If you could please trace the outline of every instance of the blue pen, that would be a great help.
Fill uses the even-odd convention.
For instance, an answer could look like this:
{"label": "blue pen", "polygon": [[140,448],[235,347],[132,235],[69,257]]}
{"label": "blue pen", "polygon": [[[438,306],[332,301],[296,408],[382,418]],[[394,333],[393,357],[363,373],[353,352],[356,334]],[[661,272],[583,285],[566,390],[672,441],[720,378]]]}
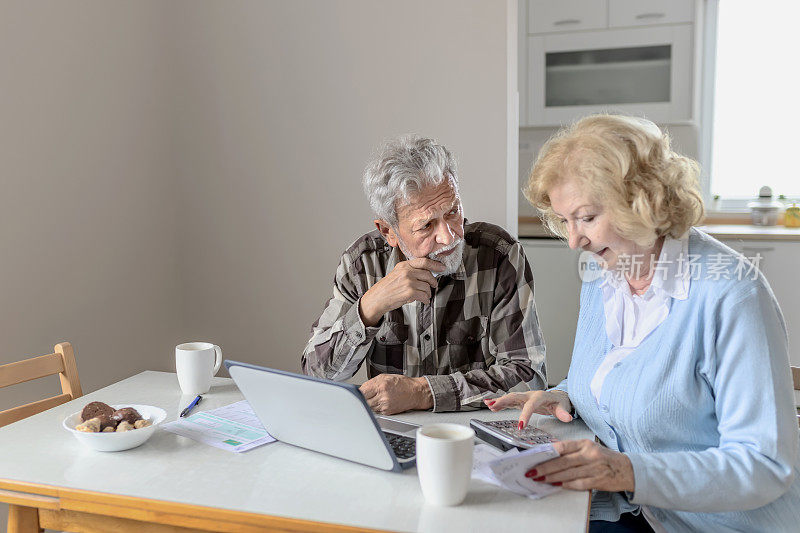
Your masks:
{"label": "blue pen", "polygon": [[180,413],[180,417],[184,417],[188,415],[191,410],[197,405],[199,404],[203,397],[199,395]]}

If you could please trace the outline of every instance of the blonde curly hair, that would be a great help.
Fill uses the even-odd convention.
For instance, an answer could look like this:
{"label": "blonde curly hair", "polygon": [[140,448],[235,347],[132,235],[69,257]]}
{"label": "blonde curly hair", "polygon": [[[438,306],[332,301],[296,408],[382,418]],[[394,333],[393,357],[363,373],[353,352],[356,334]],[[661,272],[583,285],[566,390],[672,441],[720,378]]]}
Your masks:
{"label": "blonde curly hair", "polygon": [[620,115],[599,114],[586,117],[561,130],[547,141],[539,153],[523,192],[531,204],[540,210],[545,225],[557,235],[567,238],[566,228],[552,210],[548,190],[566,179],[577,179],[594,200],[610,211],[612,225],[620,235],[642,246],[651,246],[660,237],[667,235],[678,238],[704,217],[704,207],[698,181],[699,165],[693,160],[675,153],[671,148],[669,136],[661,131],[653,122],[642,118]]}

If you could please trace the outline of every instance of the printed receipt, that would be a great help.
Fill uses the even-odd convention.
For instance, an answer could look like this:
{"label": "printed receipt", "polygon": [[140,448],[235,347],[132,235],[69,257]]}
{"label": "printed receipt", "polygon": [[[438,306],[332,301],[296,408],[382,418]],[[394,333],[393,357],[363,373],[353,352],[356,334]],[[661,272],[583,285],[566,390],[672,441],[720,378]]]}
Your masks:
{"label": "printed receipt", "polygon": [[219,448],[235,452],[243,452],[275,440],[263,427],[247,401],[244,400],[206,412],[197,412],[185,418],[181,418],[160,427],[166,430],[185,437]]}
{"label": "printed receipt", "polygon": [[551,444],[542,444],[520,453],[515,447],[505,452],[486,444],[478,444],[474,447],[472,478],[493,484],[522,496],[534,499],[542,498],[563,489],[544,483],[535,482],[525,477],[525,473],[536,465],[559,456]]}

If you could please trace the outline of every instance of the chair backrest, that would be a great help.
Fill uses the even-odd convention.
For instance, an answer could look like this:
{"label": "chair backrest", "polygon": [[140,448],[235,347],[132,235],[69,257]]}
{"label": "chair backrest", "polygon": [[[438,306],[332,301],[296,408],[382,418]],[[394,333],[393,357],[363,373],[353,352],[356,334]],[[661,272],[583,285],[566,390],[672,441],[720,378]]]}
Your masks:
{"label": "chair backrest", "polygon": [[[800,367],[791,366],[791,371],[793,383],[795,402],[796,406],[800,406]],[[798,423],[800,426],[800,407],[797,408],[798,419]]]}
{"label": "chair backrest", "polygon": [[17,384],[55,374],[59,374],[62,390],[62,394],[6,410],[0,412],[0,427],[4,426],[80,397],[82,394],[75,357],[71,344],[66,342],[55,345],[55,352],[51,354],[32,358],[0,366],[0,388]]}

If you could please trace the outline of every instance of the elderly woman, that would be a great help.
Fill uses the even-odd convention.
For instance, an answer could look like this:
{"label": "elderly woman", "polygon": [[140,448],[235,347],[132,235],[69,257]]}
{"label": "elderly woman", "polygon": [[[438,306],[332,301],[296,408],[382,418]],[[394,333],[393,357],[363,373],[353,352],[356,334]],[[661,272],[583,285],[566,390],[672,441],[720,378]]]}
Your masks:
{"label": "elderly woman", "polygon": [[521,407],[520,429],[534,413],[552,415],[566,423],[580,416],[601,441],[567,441],[554,444],[560,456],[526,473],[532,479],[575,490],[594,490],[590,531],[800,531],[800,487],[796,476],[798,460],[798,427],[794,406],[785,328],[781,312],[767,281],[754,265],[721,243],[693,227],[703,215],[696,163],[671,151],[668,137],[650,121],[622,116],[589,116],[554,136],[542,147],[525,193],[551,229],[568,240],[570,248],[586,251],[603,269],[599,278],[583,280],[574,350],[567,378],[552,390],[509,394],[485,403],[494,411],[511,407]]}

